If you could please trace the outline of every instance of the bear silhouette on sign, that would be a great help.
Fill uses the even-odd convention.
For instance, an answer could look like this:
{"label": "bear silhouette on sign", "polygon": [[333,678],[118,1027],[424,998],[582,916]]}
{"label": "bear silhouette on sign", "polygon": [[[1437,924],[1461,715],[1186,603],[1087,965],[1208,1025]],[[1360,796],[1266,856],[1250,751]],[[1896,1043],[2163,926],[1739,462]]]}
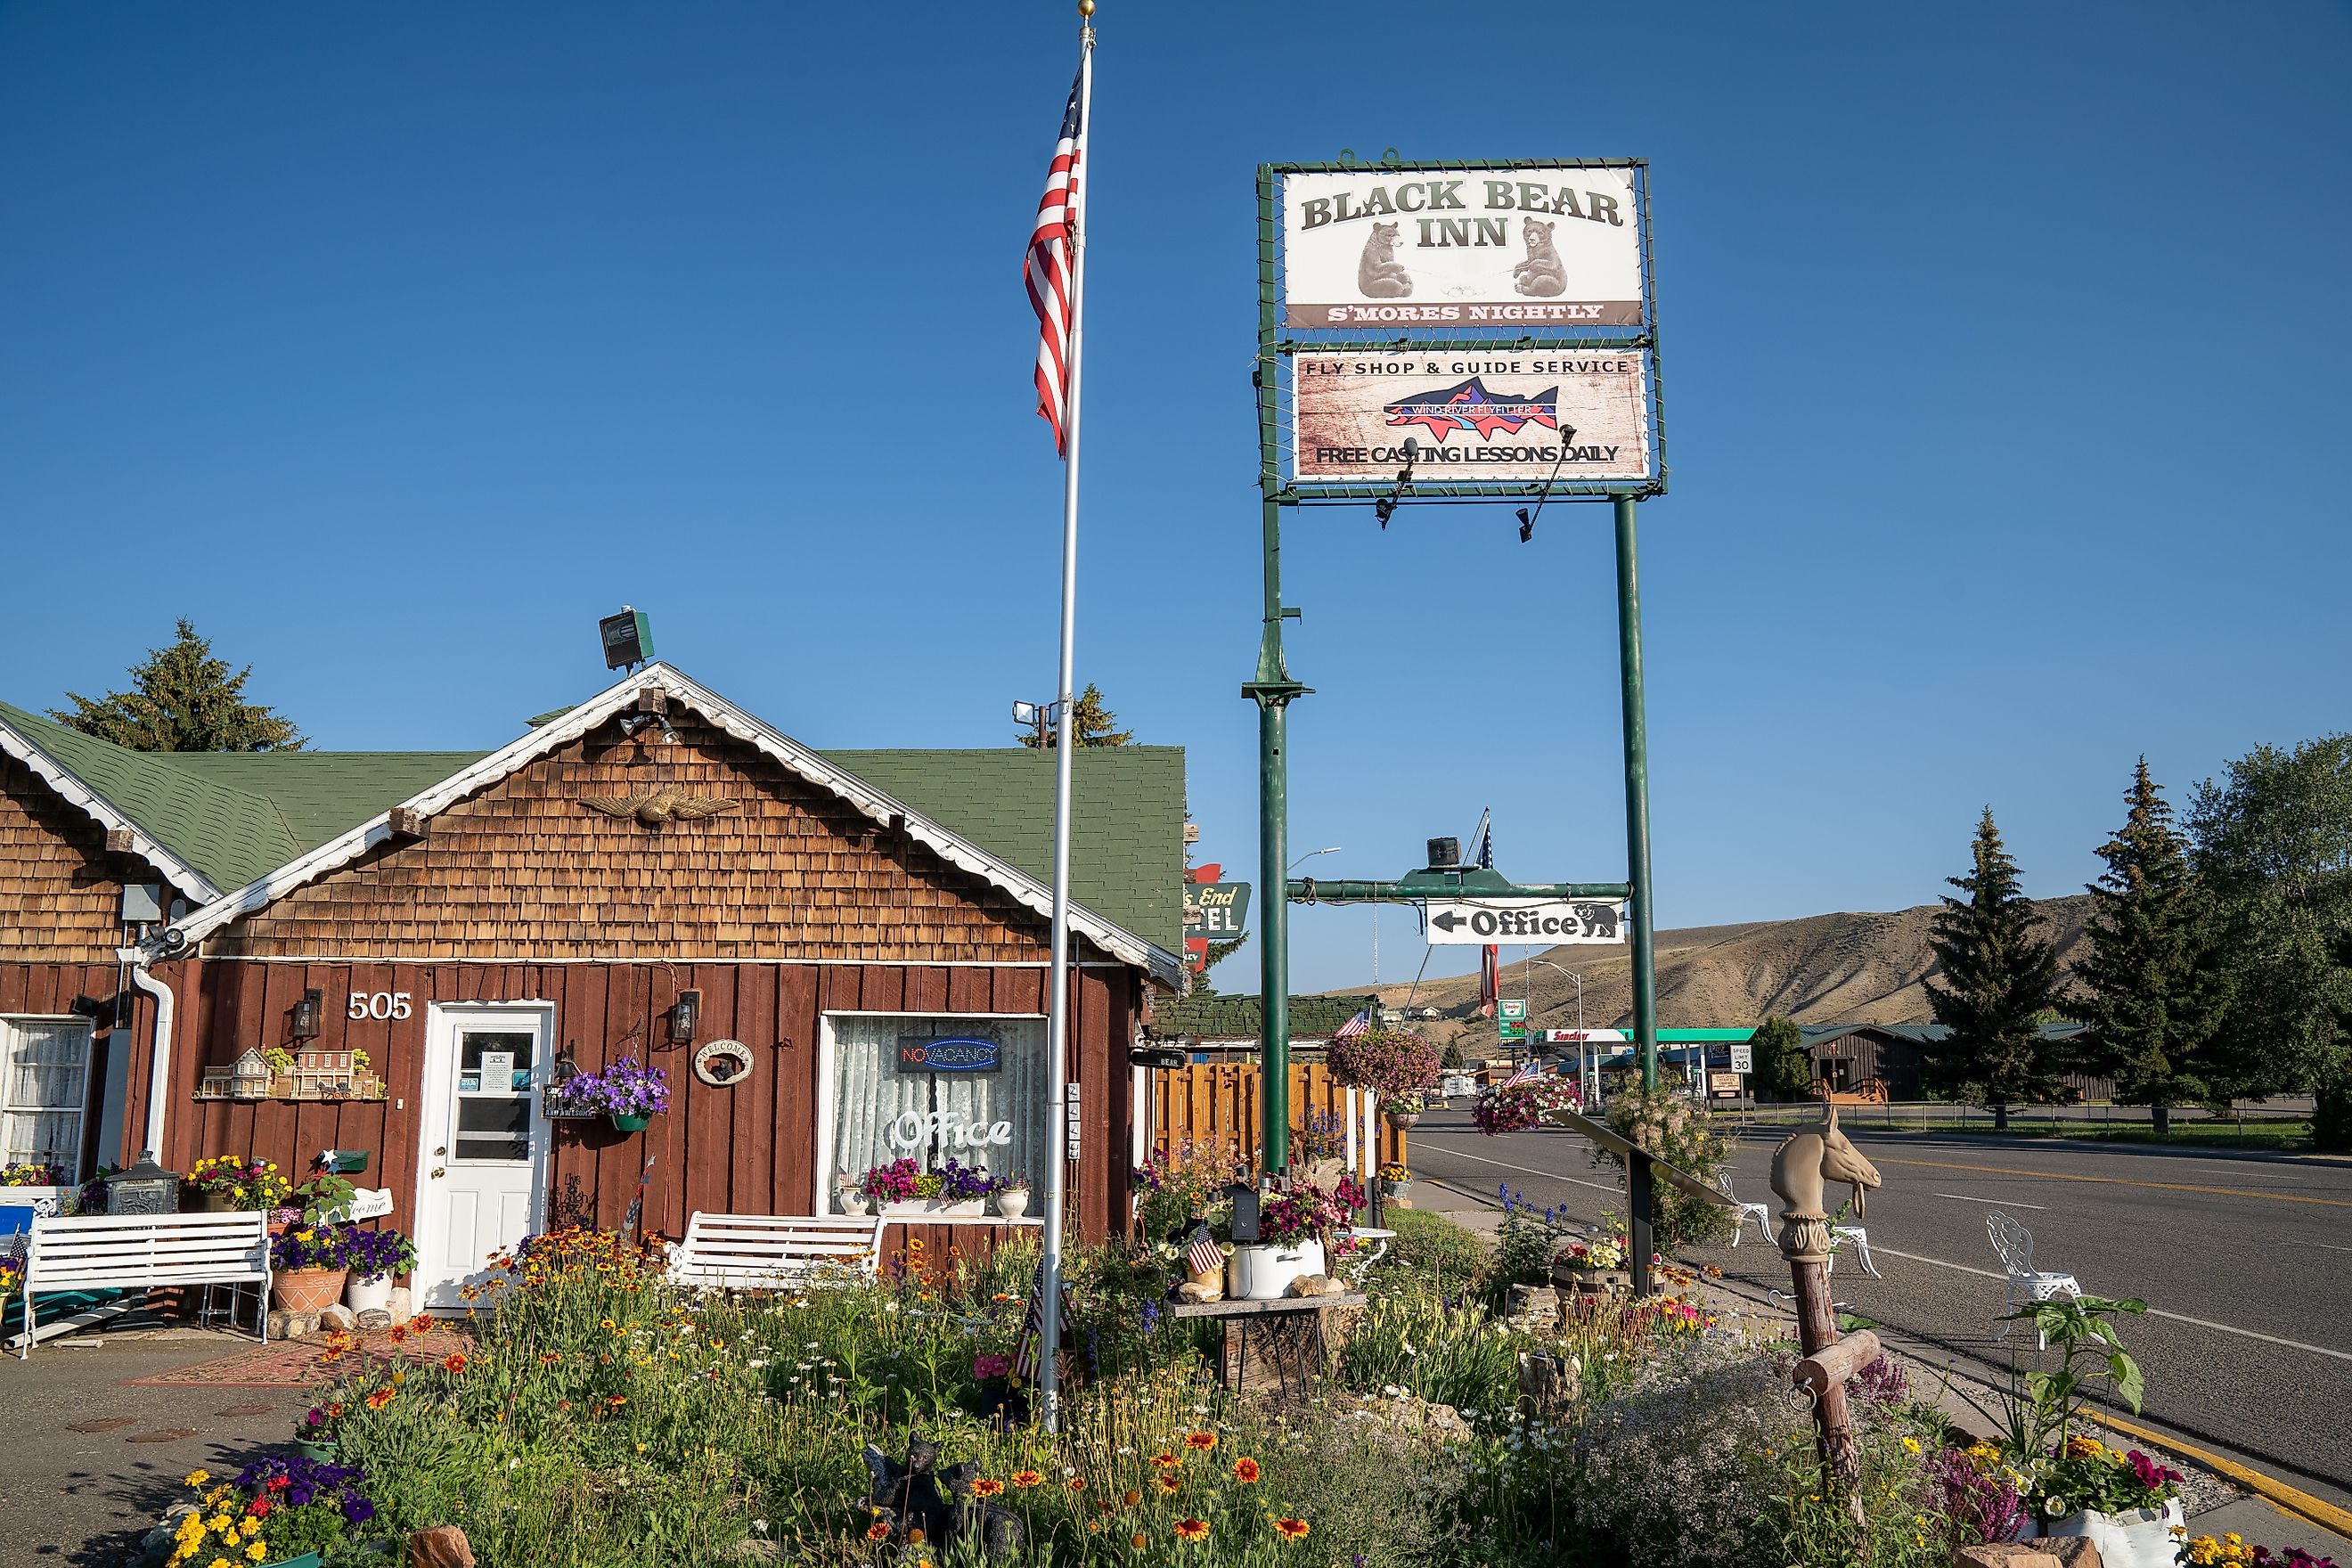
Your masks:
{"label": "bear silhouette on sign", "polygon": [[1413,285],[1408,271],[1395,258],[1400,225],[1395,222],[1374,225],[1360,258],[1359,285],[1360,292],[1368,298],[1401,298],[1412,295]]}

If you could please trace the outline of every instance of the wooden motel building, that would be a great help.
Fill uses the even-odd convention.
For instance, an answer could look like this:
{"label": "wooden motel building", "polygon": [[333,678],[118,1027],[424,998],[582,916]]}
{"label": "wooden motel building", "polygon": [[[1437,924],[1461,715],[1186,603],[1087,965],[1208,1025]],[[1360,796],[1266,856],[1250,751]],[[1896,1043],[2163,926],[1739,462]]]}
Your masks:
{"label": "wooden motel building", "polygon": [[[1071,1157],[1072,1221],[1089,1237],[1124,1229],[1142,1127],[1130,1047],[1180,975],[1184,767],[1180,748],[1119,747],[1076,753],[1070,1052],[1076,1123],[1054,1125],[1045,1069],[1054,754],[1035,750],[814,752],[664,664],[650,664],[490,753],[134,753],[0,703],[0,1163],[49,1161],[79,1179],[151,1152],[172,1171],[220,1153],[270,1158],[298,1179],[325,1150],[367,1153],[360,1185],[389,1188],[395,1223],[418,1239],[417,1302],[447,1307],[489,1252],[554,1224],[625,1225],[678,1235],[692,1212],[837,1213],[834,1179],[905,1155],[934,1166],[951,1157],[1045,1187],[1049,1160]],[[642,1131],[546,1113],[550,1081],[628,1058],[666,1069],[671,1108]],[[988,1041],[992,1071],[922,1070],[926,1041]],[[1037,1218],[905,1226],[937,1248],[1039,1222]],[[260,1053],[276,1049],[296,1068],[264,1078]]]}

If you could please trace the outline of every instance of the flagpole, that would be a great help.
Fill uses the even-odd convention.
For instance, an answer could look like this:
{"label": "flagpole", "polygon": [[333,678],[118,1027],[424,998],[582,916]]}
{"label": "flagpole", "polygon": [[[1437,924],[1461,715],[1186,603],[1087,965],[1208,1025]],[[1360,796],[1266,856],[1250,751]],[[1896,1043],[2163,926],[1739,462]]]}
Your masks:
{"label": "flagpole", "polygon": [[1062,1260],[1069,1161],[1066,1142],[1076,1104],[1067,1078],[1069,985],[1068,930],[1073,753],[1076,743],[1074,689],[1074,662],[1082,371],[1082,324],[1087,236],[1084,214],[1092,174],[1086,156],[1091,123],[1092,0],[1077,0],[1081,20],[1078,131],[1071,173],[1072,205],[1071,249],[1058,693],[1047,1071],[1051,1087],[1049,1142],[1062,1145],[1049,1162],[1044,1220],[1038,1384],[1042,1418],[1048,1431],[1058,1428],[1059,1401],[1057,1352],[1060,1336]]}

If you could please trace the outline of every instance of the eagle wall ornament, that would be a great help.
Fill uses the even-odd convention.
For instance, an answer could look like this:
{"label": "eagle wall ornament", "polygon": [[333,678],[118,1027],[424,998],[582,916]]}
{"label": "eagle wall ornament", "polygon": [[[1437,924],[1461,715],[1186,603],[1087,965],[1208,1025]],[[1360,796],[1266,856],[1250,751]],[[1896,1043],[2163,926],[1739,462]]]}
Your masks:
{"label": "eagle wall ornament", "polygon": [[740,802],[731,797],[695,797],[667,787],[650,794],[629,796],[580,796],[579,805],[615,817],[633,818],[647,829],[657,830],[671,821],[690,821],[734,811]]}

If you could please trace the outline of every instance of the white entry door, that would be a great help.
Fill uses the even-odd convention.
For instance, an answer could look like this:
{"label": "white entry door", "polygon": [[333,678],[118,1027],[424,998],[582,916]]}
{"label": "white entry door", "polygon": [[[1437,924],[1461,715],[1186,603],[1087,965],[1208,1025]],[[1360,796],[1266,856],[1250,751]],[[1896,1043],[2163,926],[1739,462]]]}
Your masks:
{"label": "white entry door", "polygon": [[551,1009],[544,1006],[432,1005],[428,1015],[418,1172],[417,1265],[411,1281],[416,1309],[461,1310],[463,1286],[490,1278],[486,1259],[543,1227],[550,1127],[541,1112],[535,1084],[545,1069],[551,1035]]}

